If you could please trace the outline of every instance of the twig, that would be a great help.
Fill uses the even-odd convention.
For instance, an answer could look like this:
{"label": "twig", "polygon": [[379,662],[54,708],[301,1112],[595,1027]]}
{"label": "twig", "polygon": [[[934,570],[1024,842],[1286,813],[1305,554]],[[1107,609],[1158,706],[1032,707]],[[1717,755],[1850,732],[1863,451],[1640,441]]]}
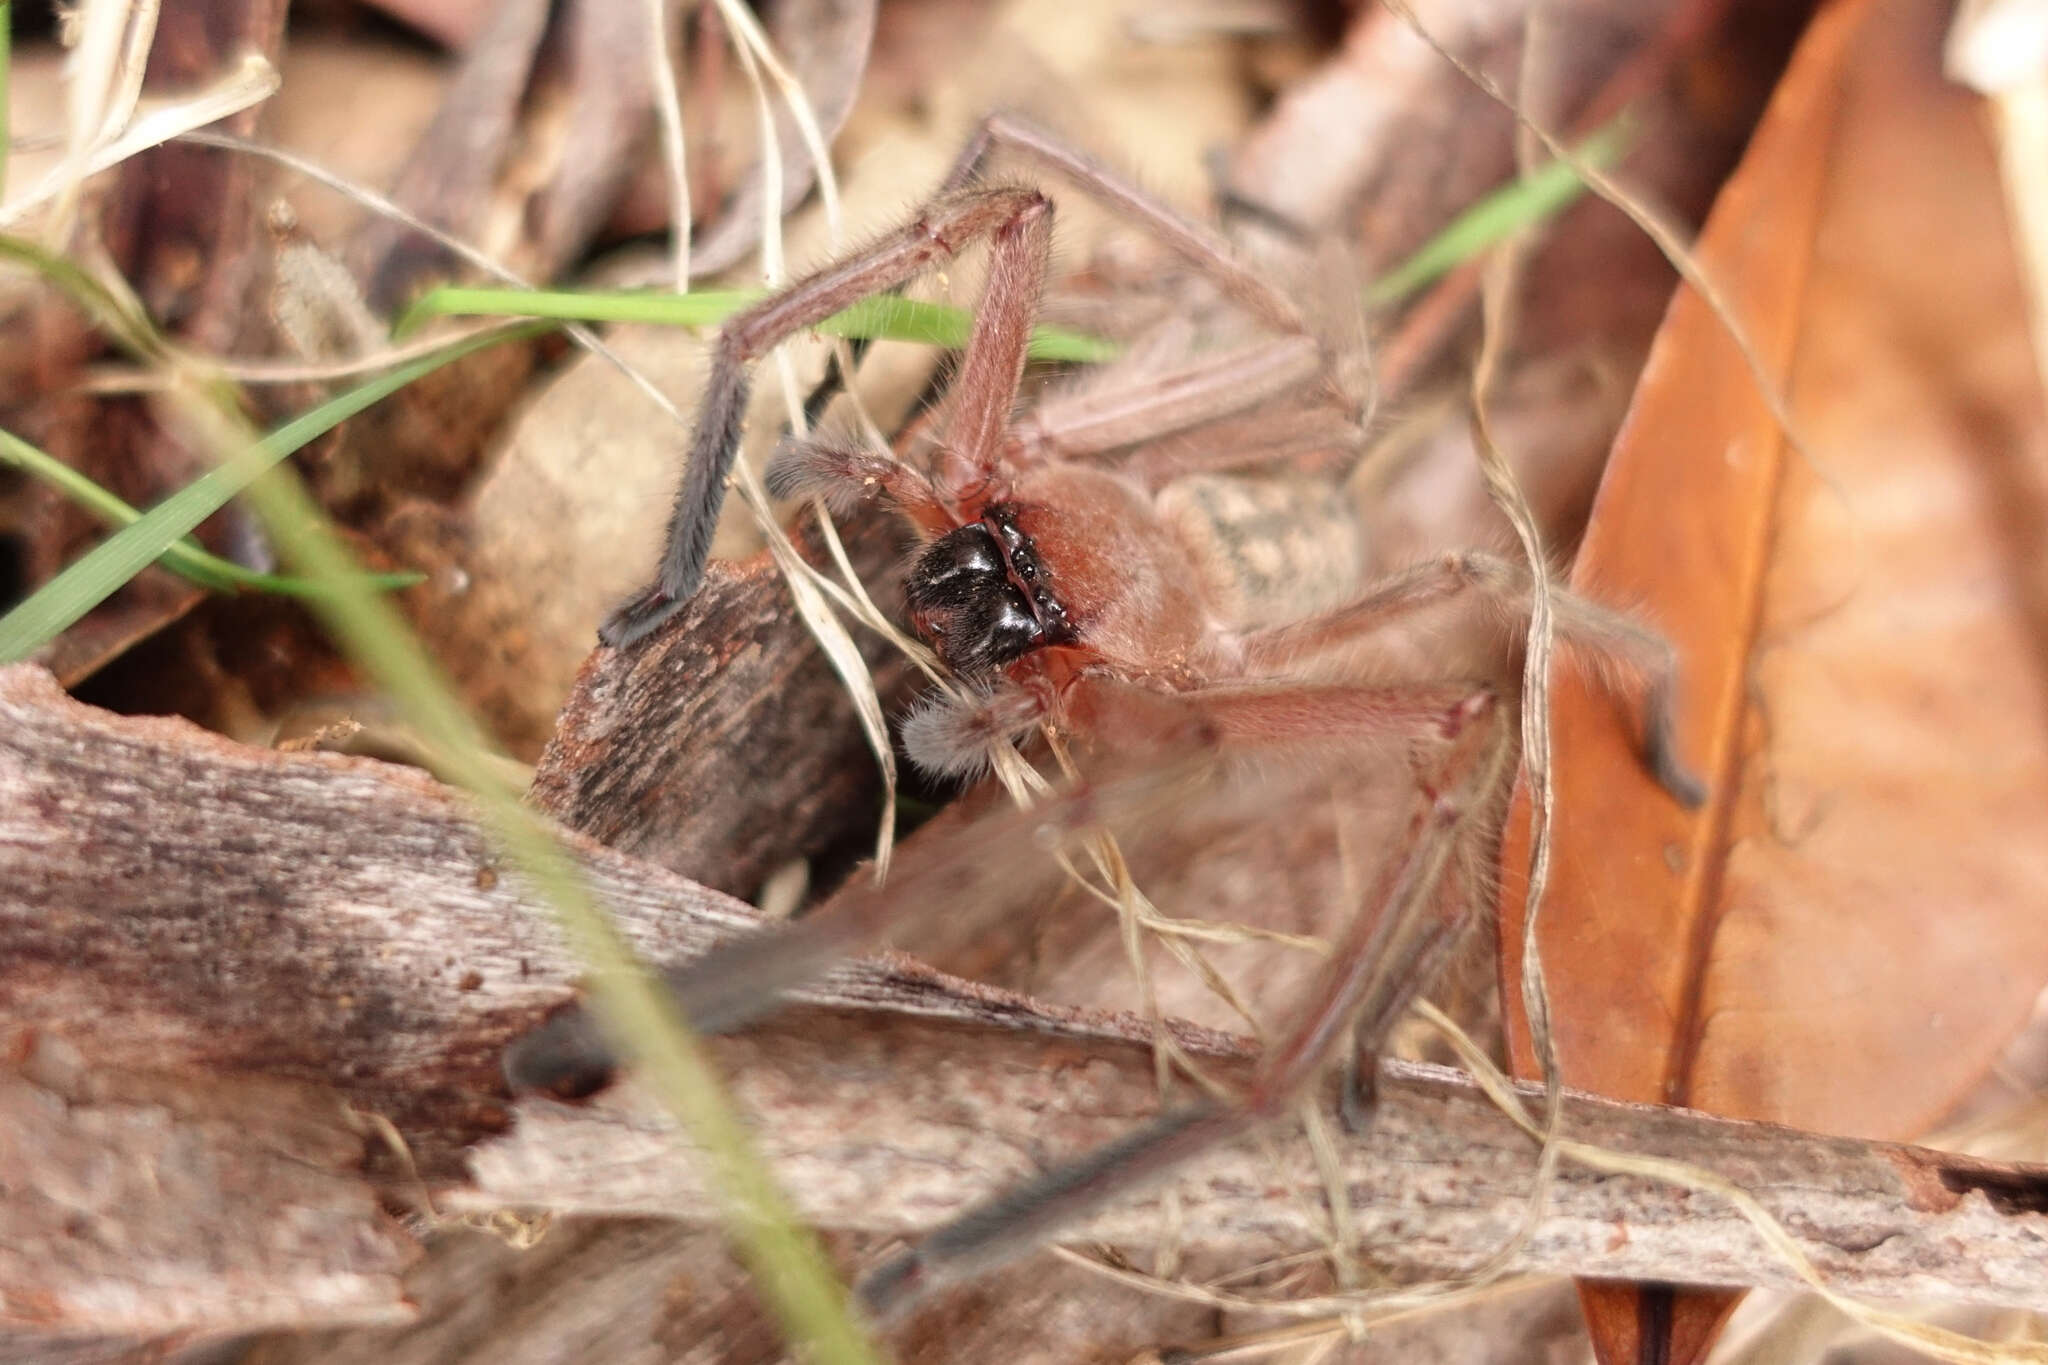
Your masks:
{"label": "twig", "polygon": [[[145,1069],[203,1087],[231,1072],[287,1077],[393,1119],[446,1202],[708,1217],[667,1126],[632,1089],[584,1110],[522,1101],[514,1134],[475,1148],[473,1183],[460,1181],[463,1150],[504,1125],[495,1073],[498,1047],[565,994],[575,967],[529,892],[497,864],[463,802],[422,775],[370,761],[247,749],[174,720],[118,718],[69,701],[42,670],[19,666],[0,678],[0,971],[0,1013],[18,1028],[66,1040],[91,1068]],[[825,1027],[808,1011],[715,1048],[804,1215],[834,1229],[906,1233],[929,1227],[1047,1161],[1125,1132],[1156,1108],[1145,1026],[1136,1018],[1058,1009],[942,977],[900,959],[845,967],[808,997],[839,1010]],[[1563,1128],[1573,1143],[1689,1161],[1752,1193],[1840,1291],[2048,1308],[2048,1171],[1571,1096]],[[1392,1066],[1374,1131],[1340,1148],[1359,1257],[1408,1274],[1453,1274],[1496,1248],[1522,1213],[1535,1147],[1468,1081],[1436,1068]],[[1601,1175],[1571,1162],[1560,1171],[1545,1218],[1514,1268],[1556,1274],[1796,1287],[1792,1272],[1727,1202],[1643,1175]],[[1322,1185],[1304,1138],[1284,1129],[1193,1166],[1175,1187],[1191,1266],[1238,1263],[1319,1244],[1328,1228],[1310,1202]],[[749,923],[747,908],[644,863],[579,841],[584,868],[643,950],[672,959]],[[1157,1197],[1108,1212],[1082,1237],[1147,1247],[1160,1228]],[[1227,1079],[1243,1076],[1250,1047],[1227,1036],[1177,1027],[1177,1042]]]}

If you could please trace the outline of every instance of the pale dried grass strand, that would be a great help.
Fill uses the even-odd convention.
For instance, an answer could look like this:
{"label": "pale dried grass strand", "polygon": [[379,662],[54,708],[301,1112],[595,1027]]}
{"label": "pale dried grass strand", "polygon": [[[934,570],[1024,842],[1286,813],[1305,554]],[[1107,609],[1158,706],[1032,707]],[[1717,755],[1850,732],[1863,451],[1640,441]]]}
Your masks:
{"label": "pale dried grass strand", "polygon": [[671,272],[675,291],[687,291],[690,285],[693,206],[687,170],[687,149],[671,21],[671,0],[645,0],[649,29],[652,87],[659,134],[659,141],[670,206],[671,232]]}
{"label": "pale dried grass strand", "polygon": [[280,83],[277,71],[260,52],[245,51],[233,69],[195,92],[159,103],[147,102],[116,133],[46,173],[35,185],[0,208],[0,230],[12,230],[39,207],[54,203],[46,236],[69,236],[69,223],[82,181],[157,145],[183,138],[194,131],[256,105],[274,94]]}
{"label": "pale dried grass strand", "polygon": [[64,63],[65,155],[43,183],[51,185],[56,206],[46,227],[45,242],[58,250],[71,236],[78,200],[96,154],[129,122],[139,96],[158,15],[157,0],[90,0],[64,15],[60,33],[70,51]]}

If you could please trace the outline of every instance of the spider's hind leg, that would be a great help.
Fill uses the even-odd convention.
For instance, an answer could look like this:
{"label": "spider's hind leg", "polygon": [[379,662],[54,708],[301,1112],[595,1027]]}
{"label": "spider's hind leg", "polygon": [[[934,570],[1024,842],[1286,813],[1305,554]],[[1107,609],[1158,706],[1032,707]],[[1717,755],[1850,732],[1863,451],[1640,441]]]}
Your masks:
{"label": "spider's hind leg", "polygon": [[[1487,553],[1466,550],[1441,556],[1385,577],[1349,605],[1302,621],[1247,633],[1242,641],[1247,667],[1255,674],[1282,674],[1305,657],[1342,646],[1437,605],[1462,597],[1476,597],[1518,624],[1526,616],[1530,590],[1528,576],[1519,565]],[[1618,612],[1571,592],[1557,591],[1553,596],[1558,641],[1594,667],[1619,693],[1635,682],[1641,692],[1641,752],[1644,765],[1679,805],[1692,810],[1705,801],[1706,787],[1679,756],[1675,712],[1679,672],[1677,653],[1666,639]]]}

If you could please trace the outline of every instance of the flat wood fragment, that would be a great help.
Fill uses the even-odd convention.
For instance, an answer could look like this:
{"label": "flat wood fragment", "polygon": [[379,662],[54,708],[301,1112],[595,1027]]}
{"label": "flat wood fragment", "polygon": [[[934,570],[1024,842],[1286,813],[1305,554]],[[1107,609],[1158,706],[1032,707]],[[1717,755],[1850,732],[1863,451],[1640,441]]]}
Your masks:
{"label": "flat wood fragment", "polygon": [[411,1319],[401,1275],[418,1256],[417,1244],[380,1208],[377,1192],[360,1175],[366,1139],[337,1097],[316,1088],[263,1078],[157,1077],[89,1069],[69,1045],[47,1037],[33,1043],[21,1064],[0,1073],[0,1330],[156,1335],[193,1331],[251,1331],[278,1325],[395,1323]]}
{"label": "flat wood fragment", "polygon": [[[250,750],[176,721],[116,718],[68,700],[41,669],[0,672],[0,1005],[18,1051],[26,1037],[66,1043],[90,1070],[145,1071],[209,1090],[227,1076],[310,1084],[393,1120],[448,1206],[532,1205],[593,1212],[709,1217],[666,1121],[629,1087],[581,1109],[505,1096],[495,1070],[500,1048],[569,994],[575,969],[540,908],[496,857],[461,800],[420,774],[367,760]],[[1143,1024],[1128,1017],[1063,1010],[941,976],[900,959],[845,967],[768,1027],[714,1045],[784,1185],[823,1227],[881,1236],[919,1231],[1016,1180],[1141,1124],[1157,1107]],[[2048,1308],[2048,1172],[1577,1097],[1570,1108],[1570,1134],[1614,1149],[1680,1156],[1756,1192],[1844,1291]],[[1396,1065],[1374,1130],[1343,1148],[1362,1254],[1399,1274],[1440,1274],[1484,1260],[1520,1215],[1533,1153],[1469,1083],[1445,1071]],[[1728,1284],[1790,1285],[1792,1276],[1718,1198],[1643,1179],[1600,1176],[1567,1167],[1520,1266],[1548,1272]],[[1328,1235],[1304,1141],[1282,1127],[1261,1147],[1215,1153],[1180,1176],[1182,1245],[1221,1260],[1314,1246]],[[565,835],[635,943],[657,958],[677,958],[750,923],[746,907],[645,863]],[[1075,1236],[1144,1252],[1163,1236],[1156,1194],[1113,1210]],[[1253,1053],[1242,1039],[1182,1028],[1181,1043],[1225,1078],[1243,1075]],[[39,1144],[21,1150],[10,1189],[46,1183]],[[401,1167],[371,1162],[393,1192],[409,1188]]]}
{"label": "flat wood fragment", "polygon": [[[740,565],[714,562],[699,593],[670,625],[634,650],[596,649],[585,661],[536,770],[530,798],[542,811],[604,844],[682,873],[697,883],[749,897],[792,852],[814,852],[850,838],[869,841],[882,813],[882,786],[844,685],[794,611],[780,572],[765,551]],[[848,519],[845,547],[871,593],[887,607],[901,594],[897,531],[872,514]],[[912,672],[902,658],[867,631],[855,632],[885,702],[896,703]],[[824,557],[809,521],[799,531],[799,545],[817,562]]]}

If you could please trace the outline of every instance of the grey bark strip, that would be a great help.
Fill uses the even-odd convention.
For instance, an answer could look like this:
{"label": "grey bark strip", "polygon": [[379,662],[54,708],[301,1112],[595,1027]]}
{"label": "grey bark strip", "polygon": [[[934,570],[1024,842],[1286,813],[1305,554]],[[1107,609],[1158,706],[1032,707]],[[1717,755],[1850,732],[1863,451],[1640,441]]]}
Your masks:
{"label": "grey bark strip", "polygon": [[[284,1086],[286,1116],[346,1103],[396,1122],[445,1206],[526,1204],[568,1211],[700,1216],[689,1161],[630,1087],[582,1109],[505,1097],[496,1075],[500,1048],[570,994],[576,970],[531,896],[498,863],[460,798],[419,773],[367,760],[249,749],[175,720],[118,718],[70,701],[40,668],[0,670],[0,1055],[19,1080],[25,1057],[61,1045],[88,1074],[147,1076],[157,1095],[217,1095],[224,1084]],[[786,1187],[821,1226],[852,1233],[917,1233],[1016,1180],[1142,1123],[1156,1103],[1143,1026],[1134,1018],[1057,1009],[885,958],[843,968],[772,1025],[715,1045]],[[1585,1142],[1694,1161],[1754,1192],[1844,1292],[2048,1308],[2048,1171],[1575,1096],[1566,1131]],[[1534,1153],[1468,1082],[1440,1069],[1389,1067],[1379,1123],[1343,1151],[1362,1254],[1401,1275],[1441,1275],[1487,1256],[1520,1213]],[[1720,1200],[1653,1182],[1567,1169],[1520,1267],[1548,1273],[1784,1286],[1792,1277]],[[1256,1143],[1196,1161],[1179,1178],[1183,1242],[1201,1262],[1228,1263],[1316,1244],[1325,1235],[1306,1141],[1280,1125]],[[657,867],[564,835],[636,943],[654,959],[676,959],[750,924],[748,907]],[[1143,1251],[1162,1235],[1156,1192],[1106,1214],[1076,1237]],[[7,1189],[52,1189],[64,1174],[50,1143],[7,1148]],[[369,1208],[298,1247],[303,1270],[383,1225]],[[1245,1041],[1187,1028],[1182,1044],[1240,1079],[1253,1054]],[[193,1120],[183,1140],[225,1149],[243,1136]],[[397,1190],[405,1176],[376,1162],[374,1144],[360,1164],[369,1182]],[[127,1273],[146,1281],[151,1244],[139,1242]],[[111,1274],[104,1256],[79,1276]]]}

